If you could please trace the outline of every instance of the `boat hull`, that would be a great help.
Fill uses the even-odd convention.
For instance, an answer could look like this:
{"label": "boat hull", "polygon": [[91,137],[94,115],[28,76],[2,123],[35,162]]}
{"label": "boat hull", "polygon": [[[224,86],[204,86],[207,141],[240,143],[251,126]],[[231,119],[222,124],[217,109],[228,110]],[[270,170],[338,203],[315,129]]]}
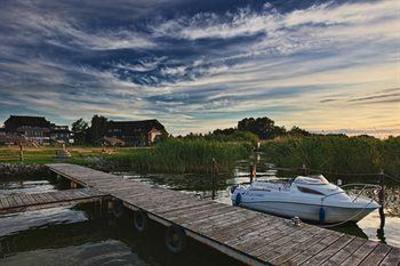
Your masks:
{"label": "boat hull", "polygon": [[308,204],[293,202],[283,202],[265,201],[263,202],[243,202],[238,206],[242,207],[288,218],[292,218],[296,216],[303,220],[319,223],[333,224],[347,221],[350,222],[357,222],[377,208],[374,207],[366,207],[362,208],[358,207],[348,207],[323,206],[323,218],[321,218],[321,206],[319,205]]}

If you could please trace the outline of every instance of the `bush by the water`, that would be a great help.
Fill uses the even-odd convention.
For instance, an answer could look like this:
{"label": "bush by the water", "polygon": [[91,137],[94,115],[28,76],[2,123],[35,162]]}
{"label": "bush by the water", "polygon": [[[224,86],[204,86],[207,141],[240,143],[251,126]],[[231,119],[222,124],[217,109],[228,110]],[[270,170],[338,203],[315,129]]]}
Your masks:
{"label": "bush by the water", "polygon": [[252,149],[251,144],[241,143],[235,143],[212,141],[201,139],[189,140],[169,139],[158,144],[152,149],[122,153],[105,158],[109,165],[116,169],[122,169],[139,171],[144,172],[184,173],[191,173],[195,172],[202,173],[211,173],[213,157],[216,161],[217,165],[219,171],[230,172],[234,167],[236,161],[244,158],[248,158]]}
{"label": "bush by the water", "polygon": [[360,173],[376,173],[383,169],[388,174],[399,177],[400,171],[400,137],[393,137],[383,140],[367,136],[348,137],[346,136],[328,136],[292,137],[286,137],[264,142],[261,147],[262,151],[266,154],[267,158],[277,166],[282,167],[298,168],[305,164],[308,168],[321,170],[322,172],[335,173],[347,173],[351,174]]}

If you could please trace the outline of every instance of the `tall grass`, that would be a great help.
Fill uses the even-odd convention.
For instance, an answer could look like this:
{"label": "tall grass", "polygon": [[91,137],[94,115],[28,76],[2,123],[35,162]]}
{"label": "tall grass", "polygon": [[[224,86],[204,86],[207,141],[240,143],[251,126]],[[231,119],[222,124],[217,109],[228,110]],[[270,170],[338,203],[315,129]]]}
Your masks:
{"label": "tall grass", "polygon": [[232,143],[213,141],[208,141],[203,139],[189,140],[169,139],[158,144],[152,149],[144,150],[140,152],[120,154],[106,158],[116,169],[133,170],[143,172],[183,173],[210,173],[212,168],[212,160],[215,159],[219,171],[230,172],[234,169],[235,161],[246,158],[250,155],[251,149],[251,145],[242,143]]}
{"label": "tall grass", "polygon": [[336,136],[314,136],[310,137],[287,137],[265,142],[260,147],[270,161],[281,167],[299,168],[303,163],[309,168],[314,169],[318,169],[324,172],[335,173],[347,173],[351,174],[362,173],[376,173],[383,169],[387,173],[395,176],[399,176],[400,170],[400,137],[393,137],[383,140],[365,136],[354,137]]}

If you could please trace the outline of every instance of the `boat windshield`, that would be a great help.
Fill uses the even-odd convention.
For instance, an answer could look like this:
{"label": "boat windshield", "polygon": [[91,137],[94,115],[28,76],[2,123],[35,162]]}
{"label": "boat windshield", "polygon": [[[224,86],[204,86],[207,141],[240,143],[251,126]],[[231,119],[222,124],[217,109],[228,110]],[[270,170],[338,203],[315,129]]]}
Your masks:
{"label": "boat windshield", "polygon": [[295,180],[294,182],[298,184],[313,185],[325,185],[329,184],[329,182],[323,175],[319,175],[317,176],[307,176],[309,177],[302,176],[298,176]]}

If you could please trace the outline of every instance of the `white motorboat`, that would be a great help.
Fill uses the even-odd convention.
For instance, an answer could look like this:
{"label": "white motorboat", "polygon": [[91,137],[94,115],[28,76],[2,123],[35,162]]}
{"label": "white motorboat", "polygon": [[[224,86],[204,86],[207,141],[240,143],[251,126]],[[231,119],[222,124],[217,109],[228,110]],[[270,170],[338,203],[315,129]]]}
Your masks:
{"label": "white motorboat", "polygon": [[231,190],[232,194],[231,198],[233,205],[265,212],[271,214],[289,218],[298,217],[302,220],[316,222],[322,224],[329,224],[340,223],[349,221],[356,222],[360,220],[374,210],[381,206],[375,201],[362,196],[361,193],[365,188],[357,195],[349,195],[341,188],[331,183],[320,174],[319,176],[299,176],[293,179],[282,181],[282,179],[263,181],[256,181],[249,185],[234,186]]}

